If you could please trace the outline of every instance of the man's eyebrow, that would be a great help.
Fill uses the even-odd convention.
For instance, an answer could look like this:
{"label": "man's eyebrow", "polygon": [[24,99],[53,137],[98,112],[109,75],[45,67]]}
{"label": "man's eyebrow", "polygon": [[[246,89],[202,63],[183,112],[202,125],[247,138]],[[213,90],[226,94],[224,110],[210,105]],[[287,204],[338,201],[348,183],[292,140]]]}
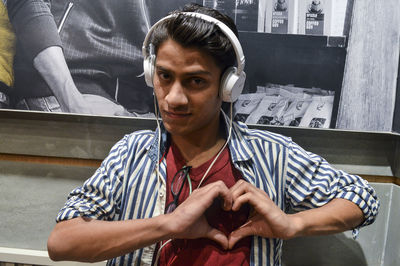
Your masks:
{"label": "man's eyebrow", "polygon": [[[204,70],[200,70],[196,71],[188,72],[184,74],[185,76],[202,75],[206,75],[210,76],[212,75],[211,72]],[[157,65],[155,66],[158,71],[169,72],[170,72],[170,70],[164,67]]]}
{"label": "man's eyebrow", "polygon": [[169,72],[169,70],[161,66],[157,65],[155,67],[157,70]]}
{"label": "man's eyebrow", "polygon": [[198,75],[206,75],[211,76],[211,72],[203,70],[198,70],[200,71],[195,71],[186,73],[185,75],[189,76]]}

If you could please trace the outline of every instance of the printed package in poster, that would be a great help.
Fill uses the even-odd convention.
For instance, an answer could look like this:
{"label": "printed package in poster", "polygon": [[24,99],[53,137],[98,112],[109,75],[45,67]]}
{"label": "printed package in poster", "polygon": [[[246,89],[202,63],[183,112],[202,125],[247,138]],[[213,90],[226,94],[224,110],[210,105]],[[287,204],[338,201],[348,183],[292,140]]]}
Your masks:
{"label": "printed package in poster", "polygon": [[266,95],[261,101],[258,105],[256,109],[251,112],[246,121],[247,124],[254,124],[275,125],[283,125],[280,120],[280,119],[289,105],[289,98],[278,96],[272,96]]}
{"label": "printed package in poster", "polygon": [[297,34],[298,14],[298,0],[266,0],[265,15],[265,27],[264,31],[269,33],[288,34]]}
{"label": "printed package in poster", "polygon": [[331,121],[334,97],[334,91],[317,88],[308,88],[296,87],[292,85],[283,85],[268,83],[264,85],[257,85],[255,93],[242,94],[234,105],[234,119],[250,124],[276,125],[302,127],[329,128]]}
{"label": "printed package in poster", "polygon": [[238,99],[234,104],[234,116],[235,120],[243,122],[247,122],[246,121],[248,117],[257,107],[265,95],[265,93],[252,93],[250,94],[241,94]]}
{"label": "printed package in poster", "polygon": [[333,17],[334,0],[299,0],[298,19],[298,34],[315,35],[326,35],[330,36],[332,31]]}
{"label": "printed package in poster", "polygon": [[299,125],[300,127],[319,128],[329,128],[331,121],[332,111],[334,98],[333,94],[329,96],[313,96],[312,101],[309,105]]}

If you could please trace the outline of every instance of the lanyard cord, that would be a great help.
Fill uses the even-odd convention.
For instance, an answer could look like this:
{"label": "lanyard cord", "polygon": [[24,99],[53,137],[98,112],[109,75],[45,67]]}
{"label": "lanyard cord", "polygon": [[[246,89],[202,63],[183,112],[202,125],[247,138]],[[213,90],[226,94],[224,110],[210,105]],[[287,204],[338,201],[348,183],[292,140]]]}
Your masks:
{"label": "lanyard cord", "polygon": [[220,150],[212,162],[203,176],[197,187],[198,188],[201,186],[205,178],[219,157],[220,155],[223,151],[227,145],[231,137],[232,127],[232,103],[230,103],[230,115],[229,126],[228,137],[222,148]]}
{"label": "lanyard cord", "polygon": [[189,187],[189,196],[192,192],[192,185],[189,173],[189,170],[186,175],[188,181]]}

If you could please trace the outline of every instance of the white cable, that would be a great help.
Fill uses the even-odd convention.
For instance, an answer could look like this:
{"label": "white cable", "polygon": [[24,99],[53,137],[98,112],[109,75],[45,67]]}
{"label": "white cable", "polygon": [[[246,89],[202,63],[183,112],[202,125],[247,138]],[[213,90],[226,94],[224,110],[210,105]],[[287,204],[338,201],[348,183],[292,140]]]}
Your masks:
{"label": "white cable", "polygon": [[203,176],[197,188],[199,188],[207,175],[211,169],[215,162],[216,162],[220,155],[223,151],[227,145],[231,137],[232,125],[232,101],[230,104],[230,117],[229,126],[228,137],[222,148],[220,150],[217,155],[212,162]]}
{"label": "white cable", "polygon": [[158,146],[157,155],[157,166],[156,170],[157,176],[157,184],[160,178],[160,173],[159,169],[160,165],[160,158],[159,160],[160,152],[161,134],[161,129],[159,119],[159,114],[157,106],[157,101],[154,93],[153,91],[154,103],[155,115],[156,119],[158,134],[158,139],[157,148]]}
{"label": "white cable", "polygon": [[158,265],[158,261],[161,253],[162,248],[164,248],[166,244],[170,243],[172,240],[173,239],[171,239],[167,240],[164,244],[161,245],[157,252],[157,253],[154,265]]}

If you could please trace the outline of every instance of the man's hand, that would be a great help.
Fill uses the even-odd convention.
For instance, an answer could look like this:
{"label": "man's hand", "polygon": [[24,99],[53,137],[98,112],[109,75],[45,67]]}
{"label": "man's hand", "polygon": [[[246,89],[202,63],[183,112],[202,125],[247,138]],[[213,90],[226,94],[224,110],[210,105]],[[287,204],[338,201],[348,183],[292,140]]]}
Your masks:
{"label": "man's hand", "polygon": [[335,198],[321,207],[316,208],[303,211],[293,214],[286,214],[273,202],[265,192],[240,179],[230,190],[232,194],[233,203],[232,210],[237,211],[243,204],[247,203],[251,205],[252,211],[246,223],[236,230],[231,233],[229,237],[229,249],[233,248],[237,241],[247,236],[254,235],[269,238],[273,238],[288,239],[300,236],[319,235],[323,235],[337,233],[352,229],[361,224],[364,219],[363,213],[359,207],[352,202],[345,199]]}
{"label": "man's hand", "polygon": [[224,249],[228,249],[228,238],[224,233],[214,228],[209,225],[204,214],[206,210],[210,207],[215,199],[219,197],[222,199],[224,210],[230,210],[232,205],[232,197],[230,191],[222,181],[217,181],[217,182],[209,184],[201,188],[194,190],[192,194],[171,213],[171,226],[173,233],[173,238],[185,239],[208,238],[220,244]]}
{"label": "man's hand", "polygon": [[134,115],[127,111],[123,106],[116,103],[104,97],[96,95],[88,94],[83,94],[83,99],[85,103],[87,106],[86,107],[90,109],[90,113],[93,114],[99,115],[122,116],[134,116]]}
{"label": "man's hand", "polygon": [[245,237],[253,235],[269,238],[276,238],[287,239],[295,236],[296,229],[295,231],[296,225],[295,220],[292,216],[285,213],[273,202],[265,192],[257,188],[249,183],[242,180],[239,180],[235,185],[231,187],[230,192],[232,193],[233,203],[232,210],[235,211],[239,210],[242,205],[246,203],[250,204],[252,208],[252,211],[246,223],[236,230],[231,233],[229,237],[229,249],[232,249],[239,240]]}

